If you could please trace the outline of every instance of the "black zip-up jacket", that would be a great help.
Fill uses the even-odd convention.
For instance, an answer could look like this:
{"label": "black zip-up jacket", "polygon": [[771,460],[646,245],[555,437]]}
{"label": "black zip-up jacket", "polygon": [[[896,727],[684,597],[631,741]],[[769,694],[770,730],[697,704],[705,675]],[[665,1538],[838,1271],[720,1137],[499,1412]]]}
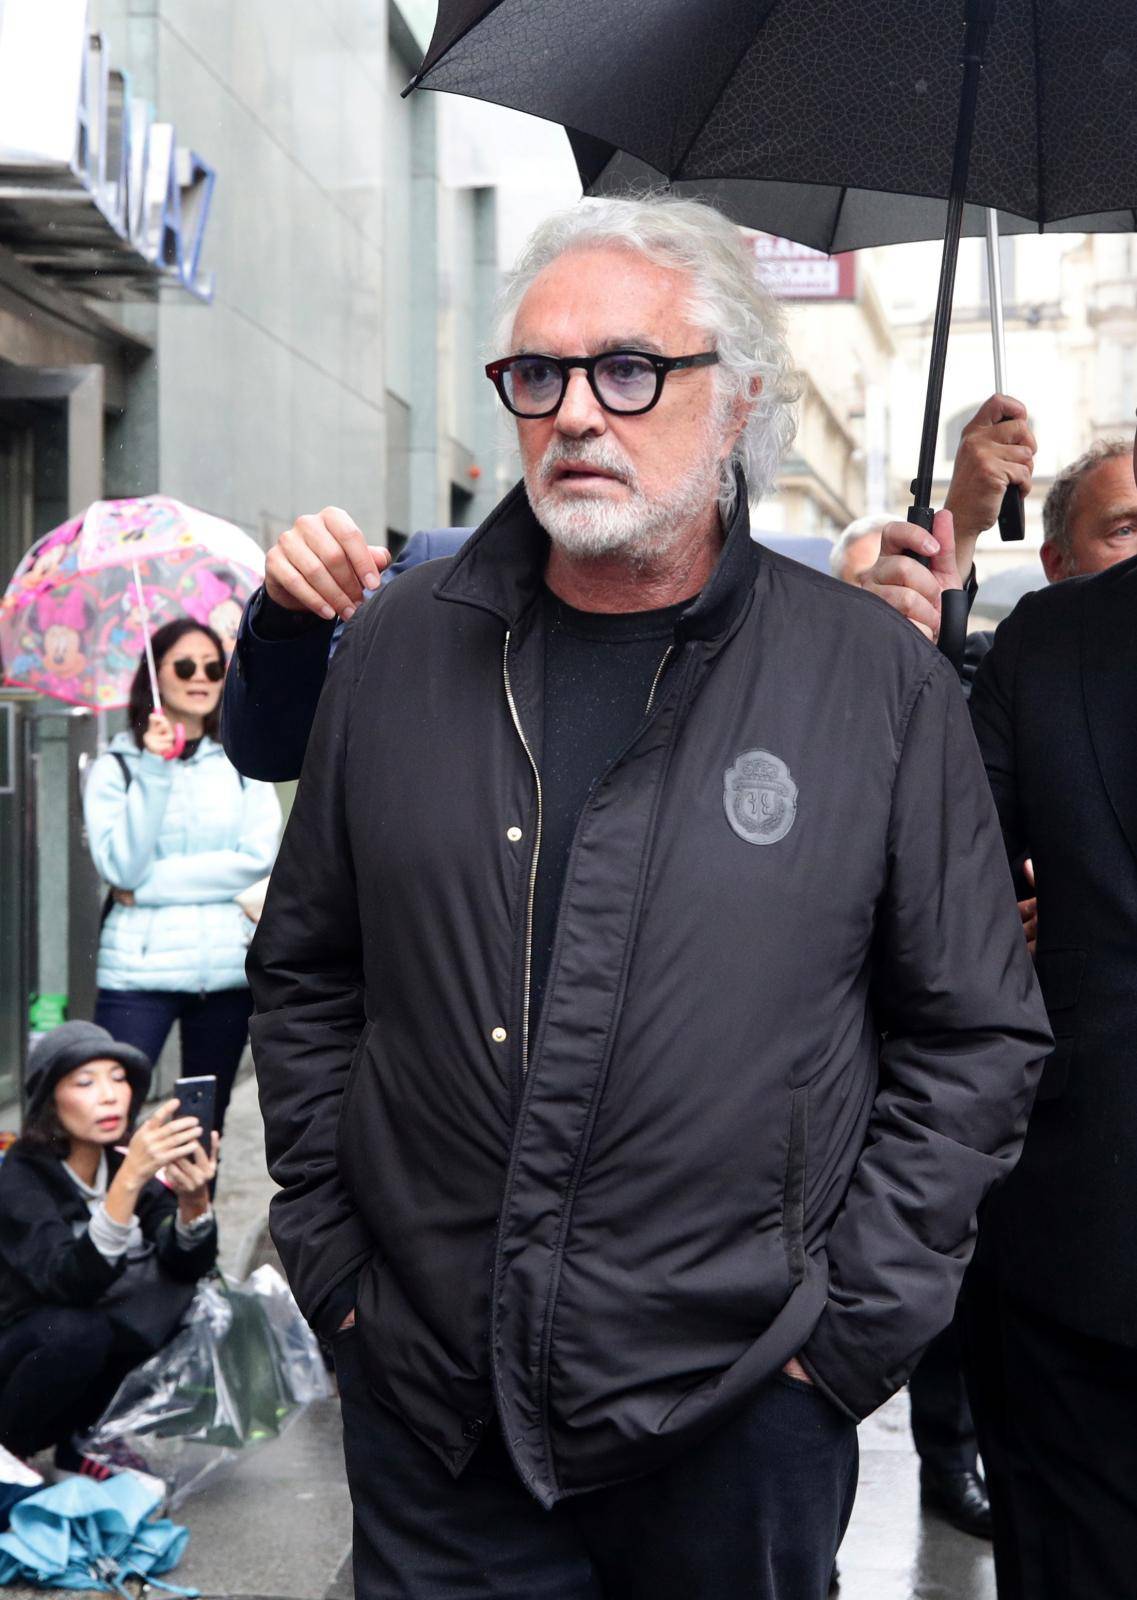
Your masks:
{"label": "black zip-up jacket", "polygon": [[[0,1327],[46,1305],[93,1308],[126,1268],[126,1257],[110,1262],[99,1253],[85,1228],[75,1228],[90,1221],[89,1206],[55,1155],[14,1146],[0,1164]],[[163,1269],[180,1282],[194,1283],[214,1266],[217,1249],[217,1228],[208,1229],[189,1249],[179,1244],[175,1234],[177,1195],[152,1179],[140,1193],[136,1214],[143,1236],[154,1244]],[[123,1157],[108,1150],[108,1182],[112,1179]]]}
{"label": "black zip-up jacket", "polygon": [[272,1231],[301,1305],[314,1322],[358,1274],[358,1329],[373,1388],[457,1474],[495,1409],[518,1472],[542,1504],[653,1468],[727,1415],[797,1351],[826,1395],[858,1418],[900,1386],[925,1343],[950,1319],[982,1195],[1015,1161],[1049,1034],[1017,914],[995,813],[955,674],[907,623],[877,601],[753,544],[743,483],[739,509],[710,582],[684,613],[641,730],[592,791],[575,830],[539,1027],[527,1027],[528,924],[540,822],[543,535],[518,487],[452,561],[415,568],[349,625],[333,663],[248,969],[257,1007],[252,1027],[275,1197]]}

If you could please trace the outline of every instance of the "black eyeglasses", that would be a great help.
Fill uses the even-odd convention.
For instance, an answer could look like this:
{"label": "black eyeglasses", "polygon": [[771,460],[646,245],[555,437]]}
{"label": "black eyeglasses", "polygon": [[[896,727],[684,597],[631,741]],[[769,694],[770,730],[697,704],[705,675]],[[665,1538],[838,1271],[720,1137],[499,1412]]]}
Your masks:
{"label": "black eyeglasses", "polygon": [[615,350],[595,356],[558,357],[540,354],[521,354],[487,364],[485,372],[494,383],[503,402],[514,415],[526,418],[551,417],[562,403],[572,369],[584,370],[595,398],[607,412],[634,416],[651,410],[659,400],[666,377],[671,371],[715,365],[719,358],[716,350],[672,358],[636,350]]}
{"label": "black eyeglasses", "polygon": [[177,658],[172,664],[178,678],[183,681],[191,681],[199,665],[210,682],[216,683],[221,681],[225,672],[225,666],[221,661],[214,659],[201,664],[191,658]]}

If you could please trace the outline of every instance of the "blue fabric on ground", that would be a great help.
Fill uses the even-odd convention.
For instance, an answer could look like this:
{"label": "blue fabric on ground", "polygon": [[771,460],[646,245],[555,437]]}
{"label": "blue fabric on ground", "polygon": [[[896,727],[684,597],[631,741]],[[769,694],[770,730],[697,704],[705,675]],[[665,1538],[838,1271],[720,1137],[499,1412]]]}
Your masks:
{"label": "blue fabric on ground", "polygon": [[0,1583],[24,1582],[51,1587],[121,1591],[122,1579],[135,1574],[152,1580],[177,1565],[188,1543],[188,1530],[166,1519],[146,1521],[159,1503],[162,1491],[126,1471],[104,1482],[75,1476],[33,1493],[11,1509],[9,1532],[0,1535]]}

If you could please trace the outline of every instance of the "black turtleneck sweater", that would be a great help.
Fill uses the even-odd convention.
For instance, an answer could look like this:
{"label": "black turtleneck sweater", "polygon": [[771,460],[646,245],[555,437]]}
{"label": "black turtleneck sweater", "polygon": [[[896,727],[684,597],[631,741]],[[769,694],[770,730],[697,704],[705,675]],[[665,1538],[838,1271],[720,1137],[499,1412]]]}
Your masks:
{"label": "black turtleneck sweater", "polygon": [[651,688],[674,635],[674,622],[692,600],[654,611],[615,614],[584,612],[573,609],[546,589],[542,600],[546,632],[543,747],[540,765],[542,793],[542,836],[534,898],[530,992],[530,1034],[536,1028],[551,960],[560,898],[578,818],[594,786],[630,742],[645,719]]}

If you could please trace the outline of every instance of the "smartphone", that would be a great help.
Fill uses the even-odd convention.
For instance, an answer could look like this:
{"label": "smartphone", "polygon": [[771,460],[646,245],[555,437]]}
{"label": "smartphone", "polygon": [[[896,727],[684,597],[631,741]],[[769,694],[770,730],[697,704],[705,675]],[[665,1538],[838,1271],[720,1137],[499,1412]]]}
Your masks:
{"label": "smartphone", "polygon": [[201,1145],[208,1152],[210,1145],[210,1138],[215,1124],[216,1076],[197,1076],[177,1079],[174,1085],[174,1093],[180,1103],[174,1117],[194,1116],[199,1122],[202,1129]]}

